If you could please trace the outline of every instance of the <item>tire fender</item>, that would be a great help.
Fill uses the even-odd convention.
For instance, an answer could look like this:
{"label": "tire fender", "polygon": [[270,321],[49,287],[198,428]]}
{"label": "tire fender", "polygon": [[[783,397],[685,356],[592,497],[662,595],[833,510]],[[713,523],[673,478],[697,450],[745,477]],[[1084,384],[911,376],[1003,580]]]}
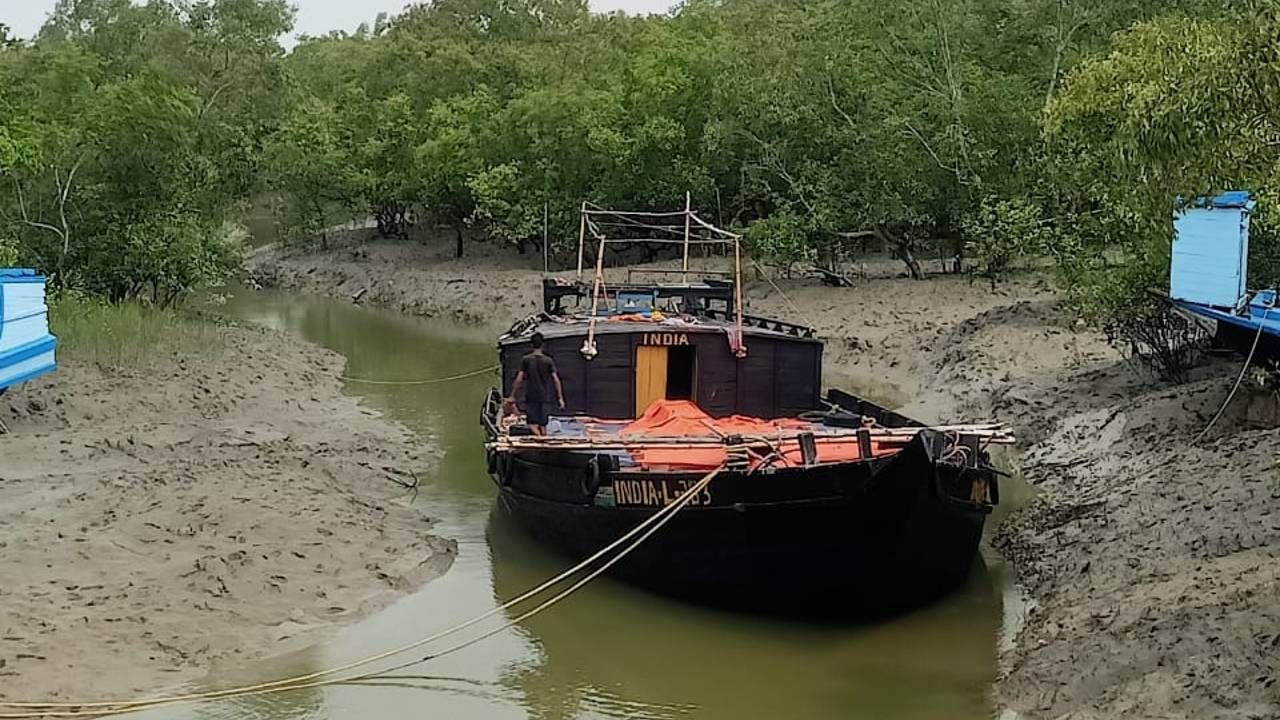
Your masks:
{"label": "tire fender", "polygon": [[594,498],[601,484],[601,472],[599,456],[592,456],[588,461],[583,474],[581,488],[585,496],[589,498]]}

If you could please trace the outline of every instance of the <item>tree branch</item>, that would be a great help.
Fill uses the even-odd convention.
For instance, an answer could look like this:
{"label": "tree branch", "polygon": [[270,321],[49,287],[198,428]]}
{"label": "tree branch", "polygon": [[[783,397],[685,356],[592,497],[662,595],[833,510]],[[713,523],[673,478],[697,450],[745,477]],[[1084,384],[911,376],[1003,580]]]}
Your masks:
{"label": "tree branch", "polygon": [[929,154],[938,166],[940,168],[955,175],[959,183],[967,185],[967,181],[963,178],[961,170],[957,167],[948,165],[943,162],[940,156],[931,145],[917,129],[913,126],[909,120],[903,121],[908,134],[915,138]]}
{"label": "tree branch", "polygon": [[26,225],[35,228],[43,229],[54,233],[60,237],[63,235],[62,231],[58,228],[52,225],[37,221],[32,221],[29,217],[26,207],[21,185],[15,176],[13,182],[21,216],[21,222]]}
{"label": "tree branch", "polygon": [[202,124],[206,114],[210,108],[214,105],[221,94],[233,84],[233,80],[228,80],[217,87],[210,97],[203,105],[197,117],[197,125]]}
{"label": "tree branch", "polygon": [[[68,172],[65,184],[59,187],[60,193],[58,209],[62,230],[63,247],[62,252],[62,259],[66,257],[69,252],[70,238],[69,224],[66,215],[66,205],[75,176],[86,155],[82,154],[76,161]],[[57,183],[57,173],[55,169],[55,180]]]}
{"label": "tree branch", "polygon": [[785,164],[771,145],[747,130],[741,130],[742,133],[754,141],[761,147],[770,166],[760,166],[776,174],[789,184],[797,200],[803,205],[810,214],[815,214],[816,210],[810,201],[806,198],[804,190],[797,180],[787,171]]}
{"label": "tree branch", "polygon": [[1088,24],[1090,19],[1087,12],[1077,18],[1073,10],[1071,17],[1075,21],[1070,27],[1064,31],[1065,23],[1064,12],[1066,4],[1065,0],[1059,0],[1057,11],[1056,39],[1052,67],[1043,107],[1046,113],[1057,89],[1063,59],[1076,34]]}
{"label": "tree branch", "polygon": [[835,111],[843,118],[850,128],[856,131],[858,128],[852,117],[840,106],[835,92],[833,79],[829,70],[826,77],[826,79],[831,103]]}

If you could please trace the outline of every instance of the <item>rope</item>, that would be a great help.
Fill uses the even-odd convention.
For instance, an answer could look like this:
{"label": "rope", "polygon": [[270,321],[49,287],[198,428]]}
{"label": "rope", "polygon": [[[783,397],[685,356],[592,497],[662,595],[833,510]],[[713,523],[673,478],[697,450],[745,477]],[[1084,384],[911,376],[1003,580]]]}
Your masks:
{"label": "rope", "polygon": [[775,291],[779,293],[795,313],[805,320],[809,327],[816,330],[816,326],[803,310],[801,310],[781,288],[776,283],[763,267],[757,261],[753,259],[752,264],[769,283]]}
{"label": "rope", "polygon": [[381,672],[357,679],[373,679],[387,673],[393,673],[461,650],[482,641],[516,625],[542,612],[566,598],[608,570],[633,550],[641,545],[669,521],[716,477],[724,469],[723,466],[714,470],[704,477],[671,505],[669,513],[628,547],[601,566],[565,590],[531,610],[513,619],[501,626],[482,635],[454,646],[438,653],[398,665]]}
{"label": "rope", "polygon": [[[28,709],[20,713],[0,713],[0,718],[11,720],[51,717],[100,717],[136,711],[162,705],[260,695],[346,683],[372,678],[455,652],[481,641],[547,609],[575,592],[628,554],[651,536],[718,476],[723,468],[716,468],[671,504],[651,516],[624,535],[582,562],[539,586],[482,614],[440,632],[397,648],[337,667],[275,681],[214,691],[147,699],[82,702],[25,702],[0,700],[0,707]],[[411,663],[382,671],[341,678],[317,679],[368,665],[420,647],[467,628],[539,595],[589,566],[641,533],[641,537],[599,569],[549,601],[505,624],[496,630]],[[57,708],[75,708],[69,711],[58,711]],[[83,711],[86,707],[100,710]]]}
{"label": "rope", "polygon": [[1258,348],[1269,312],[1274,308],[1268,307],[1264,311],[1251,349],[1242,368],[1233,388],[1219,409],[1217,413],[1208,424],[1196,437],[1192,444],[1197,444],[1206,436],[1222,417],[1241,386]]}
{"label": "rope", "polygon": [[446,383],[475,377],[499,370],[502,365],[494,365],[485,368],[465,373],[442,378],[410,381],[383,381],[346,377],[339,378],[346,382],[383,386],[415,386]]}

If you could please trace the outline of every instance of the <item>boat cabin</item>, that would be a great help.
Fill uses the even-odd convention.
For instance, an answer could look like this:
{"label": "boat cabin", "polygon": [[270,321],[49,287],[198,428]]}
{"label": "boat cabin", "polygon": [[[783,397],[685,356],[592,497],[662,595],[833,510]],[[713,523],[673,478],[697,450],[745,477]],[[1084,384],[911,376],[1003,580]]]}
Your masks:
{"label": "boat cabin", "polygon": [[741,415],[769,419],[794,416],[821,408],[822,346],[813,329],[745,314],[737,307],[735,282],[713,279],[688,283],[627,284],[598,288],[589,283],[550,279],[544,282],[544,312],[513,327],[499,342],[504,397],[512,390],[523,356],[531,350],[530,338],[538,331],[545,337],[544,350],[555,362],[564,387],[566,414],[618,420],[638,418],[658,400],[690,400],[714,418]]}

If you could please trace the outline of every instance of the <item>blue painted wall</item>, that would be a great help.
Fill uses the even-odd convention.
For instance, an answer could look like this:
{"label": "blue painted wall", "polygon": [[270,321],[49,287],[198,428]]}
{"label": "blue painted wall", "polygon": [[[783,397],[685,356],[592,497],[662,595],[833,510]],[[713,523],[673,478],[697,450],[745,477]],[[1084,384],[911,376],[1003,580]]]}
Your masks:
{"label": "blue painted wall", "polygon": [[0,268],[0,390],[55,370],[57,339],[49,333],[47,304],[45,298],[45,278],[28,269]]}
{"label": "blue painted wall", "polygon": [[1249,217],[1254,204],[1245,193],[1231,193],[1186,209],[1175,218],[1175,235],[1172,260],[1170,298],[1225,308],[1235,307],[1246,292],[1249,227]]}

